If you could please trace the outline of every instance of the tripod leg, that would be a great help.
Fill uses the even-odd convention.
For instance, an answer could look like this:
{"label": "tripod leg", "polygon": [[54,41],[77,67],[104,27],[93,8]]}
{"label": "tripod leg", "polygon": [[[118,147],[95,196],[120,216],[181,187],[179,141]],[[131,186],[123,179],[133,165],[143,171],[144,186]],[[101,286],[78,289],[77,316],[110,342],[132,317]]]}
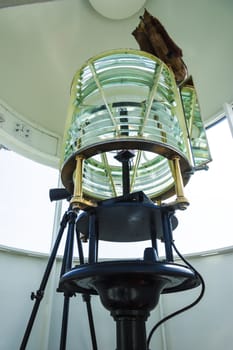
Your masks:
{"label": "tripod leg", "polygon": [[[61,271],[61,276],[66,272],[72,268],[73,252],[74,234],[75,224],[77,216],[77,213],[73,211],[70,211],[68,215],[69,215],[69,221],[67,237]],[[68,325],[69,309],[70,298],[73,295],[68,292],[69,291],[64,291],[63,315],[62,319],[62,323],[60,341],[60,350],[66,350],[67,330]],[[59,288],[58,289],[58,291],[62,291]]]}
{"label": "tripod leg", "polygon": [[83,294],[83,300],[86,302],[87,310],[88,317],[90,330],[92,343],[93,350],[98,350],[97,345],[96,336],[95,331],[93,318],[91,306],[91,301],[90,303],[91,296],[87,294]]}
{"label": "tripod leg", "polygon": [[44,295],[44,291],[46,287],[47,283],[54,261],[55,260],[58,249],[64,230],[68,221],[68,217],[67,212],[66,212],[63,217],[60,225],[60,229],[59,231],[53,248],[45,271],[39,288],[36,293],[35,295],[34,291],[31,295],[31,299],[34,300],[35,298],[35,303],[25,332],[24,335],[20,348],[20,350],[25,350],[27,345],[28,340],[34,323],[39,307],[41,301]]}
{"label": "tripod leg", "polygon": [[77,214],[75,211],[69,211],[68,214],[69,219],[67,220],[69,221],[68,228],[67,238],[65,248],[62,265],[61,272],[61,276],[69,270],[70,270],[72,266],[73,254],[73,253],[74,231]]}
{"label": "tripod leg", "polygon": [[[80,264],[84,264],[84,258],[81,240],[80,239],[80,233],[77,228],[76,223],[77,214],[72,211],[69,214],[69,224],[66,244],[64,254],[63,262],[61,270],[61,276],[72,268],[73,251],[74,235],[74,229],[76,225],[76,234],[79,256]],[[66,348],[67,333],[69,312],[70,298],[72,295],[68,291],[64,291],[64,297],[63,312],[61,333],[60,342],[60,350],[65,350]],[[83,299],[86,303],[89,323],[91,335],[93,350],[98,350],[97,345],[95,332],[93,319],[90,300],[90,295],[83,295]],[[61,292],[62,290],[57,289]]]}
{"label": "tripod leg", "polygon": [[62,322],[61,334],[60,341],[60,350],[65,350],[66,348],[67,333],[68,321],[69,312],[70,296],[68,295],[64,295],[63,313]]}
{"label": "tripod leg", "polygon": [[[94,326],[94,322],[92,313],[91,302],[91,296],[87,294],[83,294],[83,301],[86,302],[87,311],[89,323],[90,331],[91,335],[92,343],[93,350],[98,350],[97,345],[95,330]],[[81,265],[84,264],[84,257],[81,239],[80,238],[80,233],[76,225],[76,236],[78,249],[79,255],[79,260]]]}
{"label": "tripod leg", "polygon": [[[92,312],[91,303],[91,299],[90,295],[86,294],[83,294],[83,300],[86,304],[88,317],[89,324],[91,336],[93,350],[98,350],[97,347],[96,335],[95,333],[94,322]],[[77,228],[77,225],[76,227],[76,236],[78,249],[79,255],[79,260],[81,265],[84,264],[84,256],[82,247],[82,243],[80,237],[80,233]],[[98,251],[98,247],[94,246],[96,247]]]}

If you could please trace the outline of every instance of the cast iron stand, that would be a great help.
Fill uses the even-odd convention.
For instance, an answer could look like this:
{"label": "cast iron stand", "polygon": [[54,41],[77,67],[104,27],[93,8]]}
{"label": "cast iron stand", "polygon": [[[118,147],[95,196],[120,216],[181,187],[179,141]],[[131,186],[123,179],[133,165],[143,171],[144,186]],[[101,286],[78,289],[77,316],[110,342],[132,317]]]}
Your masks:
{"label": "cast iron stand", "polygon": [[[130,159],[134,156],[131,152],[123,150],[117,154],[116,159],[122,163],[122,178],[123,192],[122,196],[99,202],[97,207],[90,208],[80,215],[77,224],[80,230],[89,241],[89,255],[87,263],[75,267],[63,275],[60,280],[60,288],[70,293],[84,293],[98,295],[104,307],[109,310],[116,323],[116,350],[147,350],[146,327],[146,322],[151,310],[157,305],[161,293],[171,293],[197,287],[201,283],[195,272],[186,266],[175,264],[173,259],[172,244],[172,229],[177,226],[177,222],[174,218],[174,208],[167,206],[155,206],[143,192],[130,193],[129,173],[130,169]],[[103,240],[114,242],[128,242],[148,240],[150,238],[152,246],[145,249],[143,260],[123,260],[98,262],[98,241]],[[156,240],[158,239],[164,240],[166,256],[164,261],[159,261]]]}

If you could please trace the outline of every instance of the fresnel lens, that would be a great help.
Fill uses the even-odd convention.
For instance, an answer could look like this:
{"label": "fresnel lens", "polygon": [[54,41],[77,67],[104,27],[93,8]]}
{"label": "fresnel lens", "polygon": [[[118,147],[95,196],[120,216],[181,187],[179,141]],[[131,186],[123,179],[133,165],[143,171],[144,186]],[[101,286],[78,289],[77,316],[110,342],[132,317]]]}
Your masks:
{"label": "fresnel lens", "polygon": [[[156,306],[161,293],[169,293],[196,287],[200,284],[200,278],[191,267],[174,263],[172,230],[177,226],[178,222],[174,214],[177,209],[184,209],[189,205],[183,189],[196,169],[205,169],[210,157],[206,136],[195,89],[192,78],[187,78],[180,82],[178,54],[168,51],[163,58],[162,51],[157,49],[158,55],[139,50],[121,49],[103,53],[88,60],[75,74],[72,84],[69,110],[64,139],[61,175],[64,186],[72,196],[71,203],[72,210],[78,212],[76,225],[80,237],[89,244],[88,258],[64,274],[60,281],[60,289],[74,293],[98,294],[104,306],[111,311],[117,326],[117,350],[147,350],[145,323],[150,311]],[[114,242],[130,242],[150,240],[149,245],[138,259],[98,261],[98,244],[99,240]],[[158,22],[148,23],[146,15],[139,35],[152,38]],[[156,241],[161,240],[165,247],[165,257],[160,259]]]}

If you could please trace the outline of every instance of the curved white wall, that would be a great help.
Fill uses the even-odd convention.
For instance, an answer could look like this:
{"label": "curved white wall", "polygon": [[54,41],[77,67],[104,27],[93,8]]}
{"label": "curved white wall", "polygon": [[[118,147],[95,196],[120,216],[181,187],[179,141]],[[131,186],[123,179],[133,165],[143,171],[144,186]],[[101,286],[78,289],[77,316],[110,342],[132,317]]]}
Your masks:
{"label": "curved white wall", "polygon": [[[152,340],[151,349],[170,350],[203,350],[231,350],[233,341],[232,323],[233,305],[232,301],[233,287],[232,267],[233,263],[233,249],[228,249],[213,255],[204,256],[198,255],[189,257],[189,261],[193,264],[204,277],[206,285],[206,292],[202,301],[194,308],[166,322],[157,332]],[[46,255],[31,254],[26,252],[7,249],[2,247],[0,251],[0,332],[0,349],[9,350],[18,350],[34,303],[30,299],[30,294],[39,288],[46,264],[48,259]],[[50,277],[44,298],[41,303],[39,311],[28,345],[27,350],[54,350],[59,348],[59,343],[63,298],[62,294],[56,293],[57,282],[60,271],[60,259],[57,259],[53,272]],[[90,336],[85,305],[79,295],[71,299],[70,318],[67,345],[67,350],[91,350]],[[101,305],[98,297],[92,297],[93,312],[95,322],[98,346],[99,350],[106,350],[115,349],[115,324],[109,313]],[[193,301],[199,292],[199,288],[194,290],[162,296],[160,300],[160,305],[152,312],[147,324],[149,329],[163,316]]]}

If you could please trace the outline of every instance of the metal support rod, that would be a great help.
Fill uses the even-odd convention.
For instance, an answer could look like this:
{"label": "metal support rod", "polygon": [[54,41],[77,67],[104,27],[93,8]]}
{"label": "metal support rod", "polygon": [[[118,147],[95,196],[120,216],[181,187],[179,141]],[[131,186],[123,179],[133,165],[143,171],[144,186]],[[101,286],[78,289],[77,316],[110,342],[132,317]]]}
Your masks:
{"label": "metal support rod", "polygon": [[89,248],[88,263],[92,264],[97,262],[97,237],[96,232],[97,234],[96,227],[96,215],[93,213],[91,213],[89,217]]}
{"label": "metal support rod", "polygon": [[84,264],[84,255],[83,251],[82,244],[80,237],[80,233],[76,225],[76,237],[78,249],[79,256],[79,260],[80,264]]}
{"label": "metal support rod", "polygon": [[130,193],[130,161],[128,160],[126,160],[122,162],[122,175],[123,191],[123,195],[126,195]]}
{"label": "metal support rod", "polygon": [[174,260],[172,246],[172,239],[173,241],[172,235],[172,231],[171,224],[170,220],[171,214],[169,211],[165,210],[164,211],[162,215],[163,234],[163,239],[165,247],[166,259],[166,261],[171,262],[175,261]]}
{"label": "metal support rod", "polygon": [[126,150],[122,150],[115,156],[115,160],[116,158],[122,165],[122,179],[123,195],[128,195],[130,192],[130,159],[134,157],[134,153],[132,151]]}
{"label": "metal support rod", "polygon": [[152,246],[155,250],[158,256],[157,236],[156,227],[155,219],[154,215],[151,215],[150,218],[150,224],[151,240]]}

